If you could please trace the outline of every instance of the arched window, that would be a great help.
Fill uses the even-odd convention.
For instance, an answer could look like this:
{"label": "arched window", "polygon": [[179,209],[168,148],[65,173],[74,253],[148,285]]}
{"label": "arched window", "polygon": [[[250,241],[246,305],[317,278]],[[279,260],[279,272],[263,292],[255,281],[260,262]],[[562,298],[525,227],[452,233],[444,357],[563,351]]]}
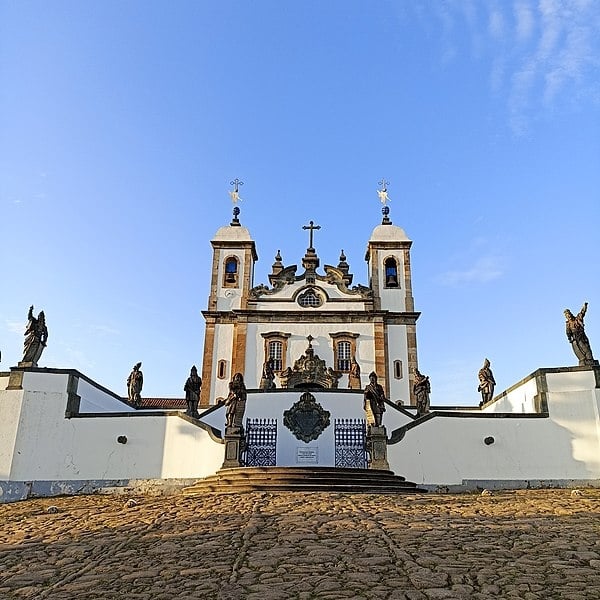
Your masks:
{"label": "arched window", "polygon": [[393,364],[394,366],[394,377],[397,379],[402,379],[403,375],[403,370],[402,361],[400,360],[395,360]]}
{"label": "arched window", "polygon": [[218,361],[217,373],[217,377],[220,379],[225,379],[227,374],[227,361],[226,361],[222,359]]}
{"label": "arched window", "polygon": [[238,283],[238,259],[232,256],[227,258],[226,259],[224,265],[224,287],[237,287]]}
{"label": "arched window", "polygon": [[385,261],[384,265],[385,269],[385,288],[395,288],[399,287],[398,273],[398,269],[396,259],[393,257],[388,257]]}

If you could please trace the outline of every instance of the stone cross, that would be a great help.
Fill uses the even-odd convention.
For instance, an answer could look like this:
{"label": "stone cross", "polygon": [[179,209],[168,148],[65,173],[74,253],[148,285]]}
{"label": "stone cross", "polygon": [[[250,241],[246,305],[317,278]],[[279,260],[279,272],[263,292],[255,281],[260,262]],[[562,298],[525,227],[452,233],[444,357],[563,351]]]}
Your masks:
{"label": "stone cross", "polygon": [[308,226],[303,226],[302,229],[304,230],[308,230],[310,231],[309,236],[309,249],[313,249],[313,231],[315,230],[319,230],[322,228],[321,227],[317,225],[315,226],[313,221],[311,219]]}

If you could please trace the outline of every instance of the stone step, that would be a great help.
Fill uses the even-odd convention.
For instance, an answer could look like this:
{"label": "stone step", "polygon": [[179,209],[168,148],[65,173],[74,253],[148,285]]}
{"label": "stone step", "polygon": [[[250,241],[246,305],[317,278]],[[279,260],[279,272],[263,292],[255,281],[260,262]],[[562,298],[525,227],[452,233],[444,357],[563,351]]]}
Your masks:
{"label": "stone step", "polygon": [[324,467],[241,467],[243,468],[222,469],[215,474],[199,481],[183,491],[186,496],[211,492],[287,491],[322,491],[396,493],[421,493],[427,491],[417,487],[415,483],[407,482],[404,477],[395,475],[392,471],[361,469],[340,469]]}

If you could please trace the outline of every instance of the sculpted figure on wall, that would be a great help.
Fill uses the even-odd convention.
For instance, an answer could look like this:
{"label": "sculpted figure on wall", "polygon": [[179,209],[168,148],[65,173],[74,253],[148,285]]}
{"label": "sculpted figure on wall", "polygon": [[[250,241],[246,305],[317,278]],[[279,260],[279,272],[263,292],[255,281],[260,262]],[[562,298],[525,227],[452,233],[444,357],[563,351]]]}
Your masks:
{"label": "sculpted figure on wall", "polygon": [[242,373],[236,373],[229,385],[229,396],[225,399],[226,413],[226,427],[231,428],[242,429],[244,415],[247,397],[247,391],[244,382]]}
{"label": "sculpted figure on wall", "polygon": [[127,380],[128,396],[129,402],[138,407],[141,403],[141,393],[143,385],[143,374],[140,369],[142,363],[138,362],[133,368]]}
{"label": "sculpted figure on wall", "polygon": [[202,380],[198,374],[195,364],[191,369],[190,374],[184,386],[184,390],[186,395],[186,401],[187,407],[186,414],[194,418],[199,418],[198,407]]}
{"label": "sculpted figure on wall", "polygon": [[590,343],[584,329],[584,318],[587,311],[588,304],[586,301],[576,317],[568,308],[564,312],[566,319],[566,333],[568,341],[570,342],[574,352],[579,361],[579,366],[590,366],[596,364],[592,354]]}
{"label": "sculpted figure on wall", "polygon": [[413,386],[417,409],[417,418],[430,412],[430,396],[431,389],[429,377],[420,373],[418,369],[415,369],[415,382]]}
{"label": "sculpted figure on wall", "polygon": [[367,423],[376,427],[382,427],[383,414],[385,411],[385,403],[386,397],[382,386],[377,383],[377,375],[375,372],[371,372],[369,376],[369,384],[365,387],[364,394],[364,410],[366,411]]}
{"label": "sculpted figure on wall", "polygon": [[263,365],[262,375],[260,385],[260,389],[267,390],[275,389],[276,386],[274,381],[275,377],[274,366],[274,360],[270,357]]}
{"label": "sculpted figure on wall", "polygon": [[479,370],[478,375],[479,382],[478,391],[482,394],[482,399],[480,403],[480,406],[492,400],[496,383],[490,366],[490,361],[486,358],[484,362],[483,367]]}
{"label": "sculpted figure on wall", "polygon": [[47,344],[48,332],[45,320],[45,315],[43,311],[39,313],[37,318],[34,317],[33,312],[33,304],[28,311],[28,322],[25,333],[23,360],[22,358],[21,366],[31,366],[36,367],[43,351]]}
{"label": "sculpted figure on wall", "polygon": [[355,357],[352,357],[348,379],[348,389],[361,389],[361,374],[360,367]]}

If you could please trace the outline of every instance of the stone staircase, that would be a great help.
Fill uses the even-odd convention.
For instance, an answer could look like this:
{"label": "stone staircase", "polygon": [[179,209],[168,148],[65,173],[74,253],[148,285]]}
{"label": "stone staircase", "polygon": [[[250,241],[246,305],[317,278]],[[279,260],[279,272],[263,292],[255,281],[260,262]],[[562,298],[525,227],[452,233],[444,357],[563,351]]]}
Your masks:
{"label": "stone staircase", "polygon": [[391,471],[384,470],[324,467],[239,467],[219,470],[216,474],[200,480],[183,491],[184,495],[196,495],[213,492],[228,493],[263,491],[297,491],[404,494],[424,493],[426,490],[418,488],[416,484],[406,481],[404,477],[396,475]]}

